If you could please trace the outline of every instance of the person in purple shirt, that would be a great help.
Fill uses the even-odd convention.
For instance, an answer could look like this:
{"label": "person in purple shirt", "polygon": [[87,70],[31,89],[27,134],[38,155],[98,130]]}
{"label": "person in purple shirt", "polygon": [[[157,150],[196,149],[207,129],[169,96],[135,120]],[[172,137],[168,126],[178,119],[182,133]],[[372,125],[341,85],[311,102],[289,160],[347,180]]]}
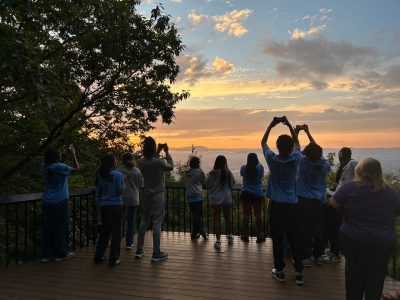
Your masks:
{"label": "person in purple shirt", "polygon": [[342,184],[334,194],[329,203],[335,208],[344,208],[344,219],[340,228],[341,244],[346,261],[345,270],[346,300],[361,300],[365,296],[365,300],[381,299],[385,276],[390,255],[396,242],[396,217],[400,212],[400,199],[396,193],[385,181],[379,161],[369,157],[361,160],[355,169],[355,177],[353,181]]}
{"label": "person in purple shirt", "polygon": [[303,156],[300,160],[298,182],[297,180],[298,187],[299,207],[301,219],[303,239],[302,237],[303,261],[304,266],[309,267],[312,265],[311,256],[314,258],[314,262],[318,265],[322,265],[322,256],[324,252],[323,237],[323,206],[326,201],[326,177],[331,168],[322,155],[323,151],[321,147],[316,143],[309,130],[308,126],[304,124],[295,128],[298,134],[302,129],[306,133],[309,139],[310,143],[306,146],[302,152]]}
{"label": "person in purple shirt", "polygon": [[56,149],[50,148],[45,151],[45,162],[43,168],[43,174],[45,178],[45,189],[42,196],[43,206],[43,229],[42,252],[42,257],[41,262],[46,263],[53,259],[60,261],[72,258],[76,255],[72,252],[68,252],[67,247],[69,228],[69,224],[68,201],[69,197],[68,188],[68,181],[67,177],[73,173],[79,170],[79,165],[76,158],[74,146],[70,145],[67,152],[72,156],[73,168],[60,162],[61,158],[60,152]]}
{"label": "person in purple shirt", "polygon": [[[299,143],[297,135],[286,117],[279,118],[275,117],[268,127],[261,141],[262,149],[270,171],[270,175],[268,181],[266,196],[270,199],[269,207],[270,215],[270,226],[273,245],[274,264],[275,268],[272,271],[273,278],[280,282],[285,282],[285,277],[284,270],[285,264],[283,259],[284,255],[284,250],[283,243],[286,232],[288,240],[291,249],[294,262],[296,283],[301,286],[304,281],[303,267],[301,245],[301,230],[299,216],[298,212],[297,181],[299,162],[302,157]],[[289,128],[291,135],[280,135],[277,140],[276,144],[279,154],[277,155],[268,147],[267,142],[271,129],[281,122]]]}
{"label": "person in purple shirt", "polygon": [[120,257],[121,232],[123,205],[122,195],[125,188],[124,176],[119,172],[115,170],[116,166],[116,161],[113,155],[107,154],[101,160],[101,164],[98,176],[95,198],[96,202],[100,205],[102,225],[98,242],[96,248],[94,259],[94,263],[99,264],[105,259],[104,256],[111,236],[111,241],[109,257],[109,268],[119,264],[120,264],[119,255]]}

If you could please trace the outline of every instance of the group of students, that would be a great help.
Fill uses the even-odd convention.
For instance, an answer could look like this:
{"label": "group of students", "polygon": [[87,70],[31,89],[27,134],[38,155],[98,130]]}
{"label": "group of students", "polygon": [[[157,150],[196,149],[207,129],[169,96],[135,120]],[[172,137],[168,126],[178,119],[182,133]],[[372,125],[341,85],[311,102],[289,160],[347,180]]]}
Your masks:
{"label": "group of students", "polygon": [[[351,150],[343,147],[339,153],[340,164],[336,177],[336,190],[327,198],[326,179],[330,166],[322,155],[322,149],[312,137],[307,125],[293,127],[286,117],[275,117],[269,125],[261,141],[264,156],[270,171],[265,195],[269,198],[269,223],[273,245],[274,267],[271,274],[278,282],[285,282],[285,269],[284,252],[289,246],[295,271],[295,282],[301,286],[304,281],[304,269],[313,259],[316,264],[340,261],[340,248],[346,259],[346,299],[362,299],[365,292],[366,299],[379,299],[382,292],[385,273],[390,252],[396,240],[395,217],[400,211],[400,200],[392,188],[385,182],[379,162],[371,158],[364,159],[358,163],[351,159]],[[106,249],[111,238],[110,252],[108,258],[110,267],[119,264],[122,219],[125,210],[128,215],[126,238],[126,250],[132,250],[136,209],[139,204],[139,189],[142,189],[143,213],[139,229],[135,256],[140,259],[145,253],[143,248],[146,231],[151,221],[153,233],[153,250],[152,261],[167,260],[168,254],[160,250],[160,233],[165,213],[165,172],[173,171],[173,162],[167,144],[157,144],[153,138],[145,137],[143,144],[142,157],[135,168],[134,156],[129,153],[124,154],[122,167],[117,170],[115,158],[111,155],[103,156],[97,178],[95,199],[101,210],[101,228],[94,258],[95,264],[104,261]],[[213,212],[213,227],[216,238],[214,245],[216,249],[221,249],[221,212],[225,220],[228,244],[233,242],[231,213],[234,178],[223,155],[216,157],[214,166],[207,176],[200,168],[200,159],[195,156],[191,157],[185,176],[186,184],[186,198],[193,216],[192,240],[209,237],[203,226],[203,187],[209,188],[209,199]],[[44,219],[43,228],[43,262],[72,258],[74,254],[67,251],[66,236],[68,229],[68,191],[67,176],[79,168],[73,147],[69,150],[73,160],[73,168],[61,163],[59,151],[49,148],[45,154],[44,171],[46,186],[43,196]],[[240,197],[243,205],[243,225],[241,241],[249,242],[248,227],[250,215],[254,211],[258,242],[266,241],[262,230],[261,213],[264,195],[262,181],[264,170],[255,153],[250,153],[240,171],[243,181]],[[289,127],[290,135],[284,134],[279,136],[276,142],[278,153],[274,153],[267,144],[270,132],[279,122]],[[302,129],[308,137],[309,143],[301,152],[298,136]],[[330,254],[324,257],[325,240],[329,238]],[[160,158],[160,151],[165,151],[165,158]]]}

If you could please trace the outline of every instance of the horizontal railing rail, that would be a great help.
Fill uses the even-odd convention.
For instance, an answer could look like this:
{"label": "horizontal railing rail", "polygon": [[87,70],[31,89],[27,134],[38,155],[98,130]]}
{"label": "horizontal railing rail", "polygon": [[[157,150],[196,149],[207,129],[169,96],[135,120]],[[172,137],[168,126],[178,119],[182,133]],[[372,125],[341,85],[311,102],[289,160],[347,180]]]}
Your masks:
{"label": "horizontal railing rail", "polygon": [[[33,193],[20,195],[0,196],[0,264],[7,266],[39,258],[41,253],[42,211],[41,198],[43,193]],[[95,244],[99,227],[98,208],[94,200],[94,188],[71,190],[69,203],[70,217],[69,248],[74,249]],[[162,230],[176,232],[191,232],[192,221],[190,210],[185,200],[185,183],[167,183],[165,193],[165,200],[166,212]],[[240,202],[240,193],[241,185],[237,184],[232,189],[232,220],[233,234],[240,235],[242,227],[242,206]],[[208,232],[212,234],[212,213],[208,198],[209,190],[204,190],[204,200],[203,210],[204,226]],[[268,221],[268,199],[264,199],[262,209],[262,223],[264,235],[269,236]],[[397,275],[397,249],[395,249],[389,268],[389,275],[395,279]],[[253,216],[251,216],[249,226],[249,232],[252,237],[256,231]],[[136,227],[140,225],[141,208],[139,207]],[[125,221],[122,226],[125,227]]]}

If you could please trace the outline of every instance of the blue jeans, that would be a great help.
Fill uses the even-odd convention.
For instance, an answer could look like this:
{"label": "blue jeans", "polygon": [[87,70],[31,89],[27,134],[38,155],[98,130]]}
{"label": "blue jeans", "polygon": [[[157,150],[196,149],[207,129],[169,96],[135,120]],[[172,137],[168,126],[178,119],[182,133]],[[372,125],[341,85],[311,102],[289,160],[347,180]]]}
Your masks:
{"label": "blue jeans", "polygon": [[125,208],[127,212],[127,220],[126,239],[126,247],[131,246],[133,245],[133,241],[135,230],[136,212],[137,206],[127,206],[129,207],[125,207]]}
{"label": "blue jeans", "polygon": [[69,222],[68,203],[68,199],[66,199],[56,204],[43,204],[43,222],[42,231],[43,235],[42,246],[42,254],[43,258],[61,258],[67,256],[68,252],[67,248],[69,231]]}

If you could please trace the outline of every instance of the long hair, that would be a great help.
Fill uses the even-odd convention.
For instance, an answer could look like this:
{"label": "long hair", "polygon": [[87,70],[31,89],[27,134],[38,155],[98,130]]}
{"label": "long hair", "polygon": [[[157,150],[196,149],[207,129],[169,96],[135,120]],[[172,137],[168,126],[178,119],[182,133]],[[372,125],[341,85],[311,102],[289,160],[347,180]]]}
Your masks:
{"label": "long hair", "polygon": [[257,175],[257,166],[259,163],[259,161],[256,153],[249,153],[247,157],[246,172],[247,178],[248,176],[249,181],[252,181],[256,179]]}
{"label": "long hair", "polygon": [[116,161],[114,156],[110,154],[106,154],[108,155],[103,156],[101,160],[101,166],[100,164],[99,174],[100,178],[104,179],[108,179],[111,172],[116,166]]}
{"label": "long hair", "polygon": [[225,156],[221,155],[220,155],[216,158],[213,169],[216,170],[220,170],[221,174],[220,182],[223,184],[227,182],[228,173],[227,170],[227,161]]}
{"label": "long hair", "polygon": [[355,181],[361,186],[367,186],[372,187],[373,191],[379,191],[384,190],[387,184],[384,178],[381,165],[379,161],[370,157],[368,157],[361,160],[357,165],[355,169]]}
{"label": "long hair", "polygon": [[157,150],[156,149],[156,144],[155,140],[151,137],[146,137],[143,142],[143,149],[142,151],[144,158],[149,159],[153,158],[155,155]]}

